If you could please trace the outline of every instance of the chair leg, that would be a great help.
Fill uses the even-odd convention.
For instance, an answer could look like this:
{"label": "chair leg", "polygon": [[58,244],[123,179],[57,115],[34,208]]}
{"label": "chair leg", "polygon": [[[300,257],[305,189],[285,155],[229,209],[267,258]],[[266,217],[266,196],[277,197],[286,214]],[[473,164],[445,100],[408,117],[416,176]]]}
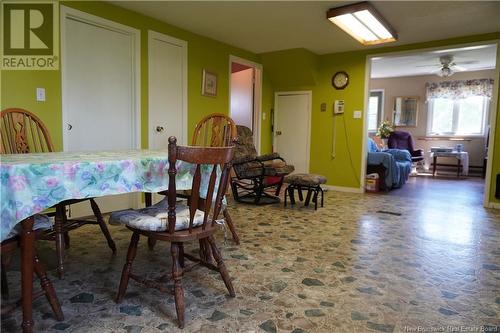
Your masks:
{"label": "chair leg", "polygon": [[45,294],[46,297],[52,309],[55,316],[58,321],[64,321],[64,316],[61,307],[51,281],[49,280],[43,267],[36,254],[33,259],[34,259],[34,270],[40,281],[40,285]]}
{"label": "chair leg", "polygon": [[70,248],[70,237],[68,232],[64,232],[64,236],[63,234],[65,244],[65,248],[66,250]]}
{"label": "chair leg", "polygon": [[109,248],[112,250],[113,254],[116,254],[116,246],[113,240],[105,223],[100,210],[97,204],[94,199],[90,199],[90,202],[92,210],[96,218],[101,230],[105,237],[107,241]]}
{"label": "chair leg", "polygon": [[305,198],[304,206],[308,207],[311,199],[312,191],[312,190],[313,189],[309,188],[307,190],[306,200]]}
{"label": "chair leg", "polygon": [[215,238],[214,240],[213,236],[209,236],[207,239],[211,247],[213,255],[217,263],[218,268],[222,278],[229,292],[230,296],[235,297],[235,294],[233,286],[228,272],[222,259],[222,257],[215,243]]}
{"label": "chair leg", "polygon": [[199,250],[200,259],[208,263],[212,263],[212,255],[210,246],[206,240],[205,238],[199,240],[200,249]]}
{"label": "chair leg", "polygon": [[302,202],[304,200],[303,196],[302,187],[300,186],[298,186],[297,189],[299,200]]}
{"label": "chair leg", "polygon": [[128,286],[130,271],[131,273],[132,263],[136,256],[139,237],[140,236],[138,232],[134,232],[132,235],[130,244],[128,249],[126,262],[123,267],[121,279],[118,294],[116,300],[117,303],[121,303]]}
{"label": "chair leg", "polygon": [[319,190],[321,194],[321,207],[323,207],[324,201],[324,193],[321,187],[319,187]]}
{"label": "chair leg", "polygon": [[3,300],[7,300],[9,297],[9,293],[8,282],[6,272],[6,268],[3,262],[3,258],[2,257],[1,268],[1,297]]}
{"label": "chair leg", "polygon": [[281,180],[279,184],[277,185],[275,193],[275,196],[279,196],[281,189],[281,188],[283,184],[284,177],[281,177]]}
{"label": "chair leg", "polygon": [[149,237],[148,240],[148,246],[149,250],[153,251],[156,244],[156,239]]}
{"label": "chair leg", "polygon": [[180,244],[173,242],[171,244],[172,268],[172,277],[174,281],[174,293],[175,305],[177,316],[179,323],[179,328],[184,328],[184,313],[185,311],[184,296],[182,284],[182,277],[183,271],[180,262]]}
{"label": "chair leg", "polygon": [[57,205],[56,210],[54,226],[55,234],[56,252],[58,264],[57,269],[59,279],[64,279],[64,256],[65,242],[64,238],[63,225],[66,219],[65,206],[61,205]]}
{"label": "chair leg", "polygon": [[295,195],[294,197],[295,186],[293,185],[289,185],[288,188],[289,190],[290,202],[292,206],[295,205]]}
{"label": "chair leg", "polygon": [[234,241],[238,246],[240,243],[239,237],[237,233],[231,217],[227,209],[227,208],[223,210],[223,214],[226,222],[231,232]]}

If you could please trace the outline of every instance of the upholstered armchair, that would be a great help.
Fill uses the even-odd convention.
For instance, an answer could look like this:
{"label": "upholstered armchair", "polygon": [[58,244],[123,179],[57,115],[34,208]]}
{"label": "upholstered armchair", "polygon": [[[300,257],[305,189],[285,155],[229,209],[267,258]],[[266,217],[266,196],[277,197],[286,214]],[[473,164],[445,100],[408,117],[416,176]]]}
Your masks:
{"label": "upholstered armchair", "polygon": [[422,149],[415,150],[413,141],[412,137],[410,133],[405,131],[395,131],[391,133],[388,139],[388,148],[393,149],[403,149],[408,150],[411,156],[412,162],[419,162],[424,160],[424,154]]}
{"label": "upholstered armchair", "polygon": [[379,150],[373,140],[369,138],[368,140],[367,169],[367,173],[378,173],[381,181],[381,188],[387,190],[401,187],[408,179],[411,171],[412,161],[409,151],[405,149],[393,149]]}

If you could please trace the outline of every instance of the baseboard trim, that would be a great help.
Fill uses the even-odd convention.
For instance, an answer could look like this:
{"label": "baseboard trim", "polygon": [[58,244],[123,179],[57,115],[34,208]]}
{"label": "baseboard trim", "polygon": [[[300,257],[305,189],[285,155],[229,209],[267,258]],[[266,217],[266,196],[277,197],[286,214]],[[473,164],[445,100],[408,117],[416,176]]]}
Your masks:
{"label": "baseboard trim", "polygon": [[495,209],[500,209],[500,203],[490,202],[489,203],[487,206],[487,207]]}
{"label": "baseboard trim", "polygon": [[352,193],[364,193],[364,189],[360,188],[346,187],[341,186],[325,185],[321,185],[323,189],[331,191],[343,192]]}

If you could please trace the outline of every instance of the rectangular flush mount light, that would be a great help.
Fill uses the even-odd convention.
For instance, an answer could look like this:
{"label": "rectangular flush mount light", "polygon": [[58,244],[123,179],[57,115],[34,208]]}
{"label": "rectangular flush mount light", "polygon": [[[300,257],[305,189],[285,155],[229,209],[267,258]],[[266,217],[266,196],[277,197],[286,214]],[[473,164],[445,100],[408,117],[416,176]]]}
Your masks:
{"label": "rectangular flush mount light", "polygon": [[327,11],[327,19],[338,26],[361,43],[364,45],[371,45],[396,41],[397,39],[397,35],[395,31],[371,4],[367,2],[363,2],[330,9]]}

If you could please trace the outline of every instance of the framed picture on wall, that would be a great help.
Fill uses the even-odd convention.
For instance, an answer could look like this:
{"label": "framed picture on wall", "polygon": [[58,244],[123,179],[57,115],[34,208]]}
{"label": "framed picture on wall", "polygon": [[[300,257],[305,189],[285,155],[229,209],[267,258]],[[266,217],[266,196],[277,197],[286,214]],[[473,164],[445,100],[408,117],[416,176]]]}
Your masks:
{"label": "framed picture on wall", "polygon": [[217,95],[217,74],[208,71],[204,69],[203,68],[202,83],[202,94],[203,96],[216,97]]}

